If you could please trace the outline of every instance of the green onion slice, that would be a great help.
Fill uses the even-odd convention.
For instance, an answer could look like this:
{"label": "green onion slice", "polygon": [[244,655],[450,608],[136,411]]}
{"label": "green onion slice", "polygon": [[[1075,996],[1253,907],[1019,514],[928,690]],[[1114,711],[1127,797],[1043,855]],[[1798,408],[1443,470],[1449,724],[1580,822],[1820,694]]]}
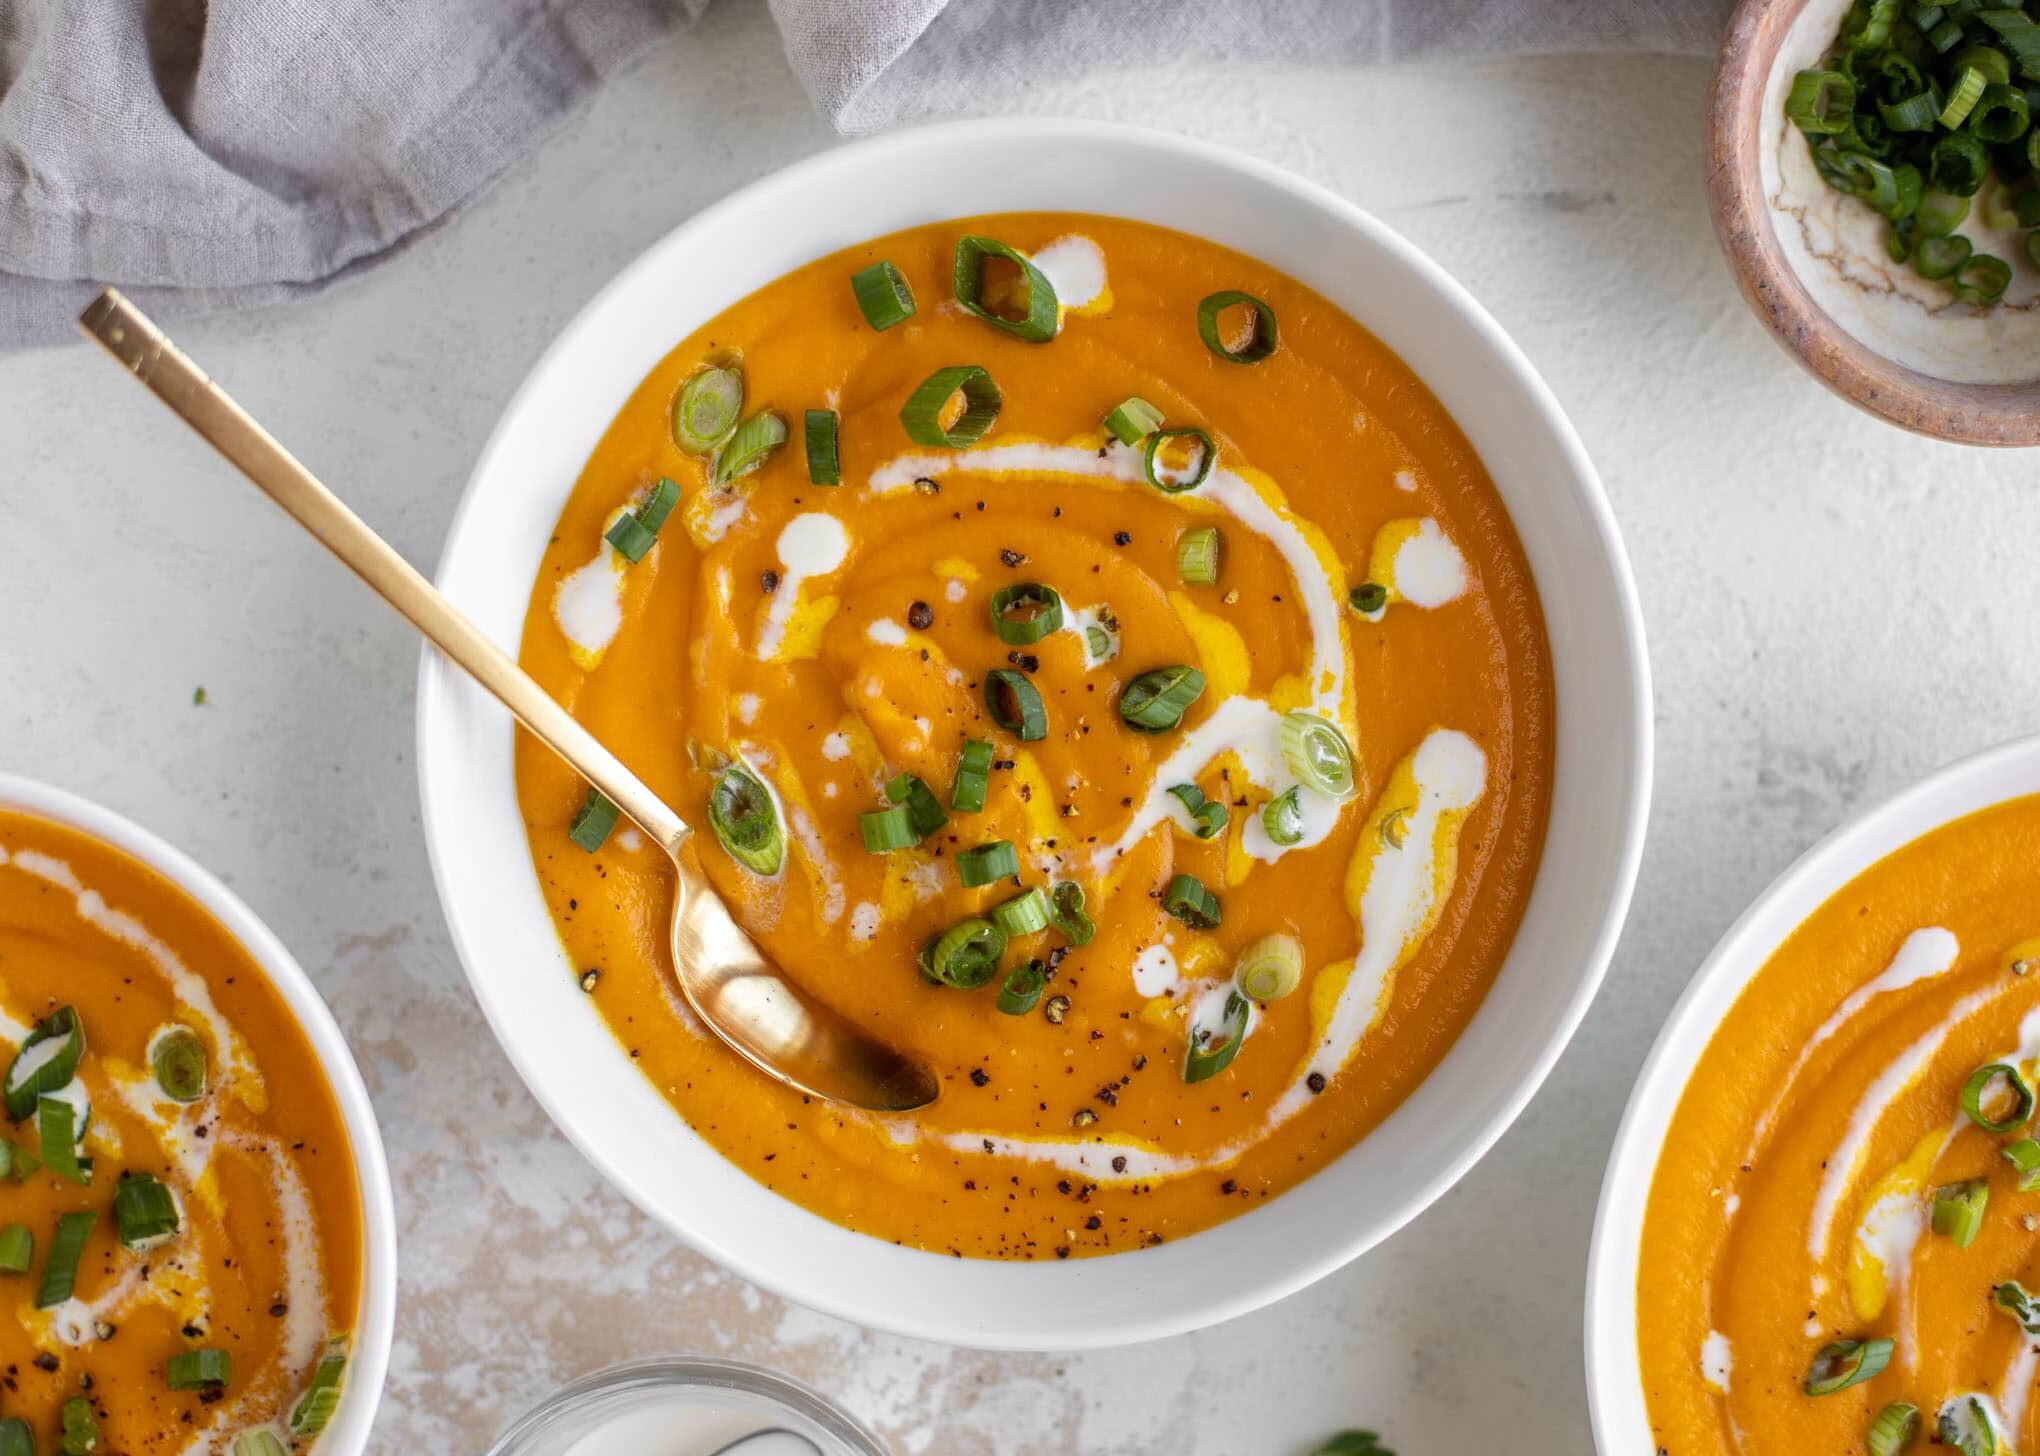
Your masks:
{"label": "green onion slice", "polygon": [[1937,1415],[1937,1433],[1942,1444],[1952,1447],[1963,1456],[1994,1456],[1998,1445],[1988,1412],[1975,1396],[1958,1396],[1944,1403]]}
{"label": "green onion slice", "polygon": [[998,726],[1026,742],[1038,741],[1045,738],[1047,730],[1045,707],[1038,691],[1024,673],[1007,669],[997,669],[986,674],[984,694],[989,715]]}
{"label": "green onion slice", "polygon": [[601,848],[616,825],[620,812],[618,807],[598,790],[590,786],[581,806],[570,823],[568,831],[571,840],[586,852],[593,853]]}
{"label": "green onion slice", "polygon": [[27,1272],[32,1263],[34,1241],[32,1232],[23,1224],[9,1224],[0,1228],[0,1271],[18,1274]]}
{"label": "green onion slice", "polygon": [[1180,579],[1190,585],[1214,585],[1218,579],[1221,548],[1221,539],[1217,526],[1205,526],[1184,532],[1177,541],[1177,566]]}
{"label": "green onion slice", "polygon": [[1918,230],[1922,237],[1942,237],[1952,234],[1967,217],[1971,205],[1969,198],[1938,190],[1930,190],[1924,194],[1913,215]]}
{"label": "green onion slice", "polygon": [[1936,125],[1940,109],[1940,100],[1932,89],[1920,91],[1895,102],[1884,100],[1877,101],[1879,113],[1888,129],[1894,132],[1928,132]]}
{"label": "green onion slice", "polygon": [[967,234],[958,240],[953,261],[953,288],[958,301],[968,313],[1013,336],[1036,344],[1054,339],[1060,324],[1060,306],[1052,284],[1027,256],[995,239]]}
{"label": "green onion slice", "polygon": [[[1265,359],[1276,350],[1278,339],[1277,319],[1273,309],[1261,299],[1236,289],[1209,294],[1198,304],[1197,321],[1199,335],[1209,351],[1220,358],[1236,363],[1254,363]],[[1240,307],[1247,309],[1251,316],[1244,329],[1233,331],[1233,341],[1228,341],[1221,333],[1221,317],[1227,310]]]}
{"label": "green onion slice", "polygon": [[1062,600],[1054,589],[1039,583],[1025,582],[1012,584],[999,589],[991,598],[990,607],[992,627],[1003,643],[1016,646],[1032,644],[1063,627],[1065,618]]}
{"label": "green onion slice", "polygon": [[1159,409],[1139,396],[1129,396],[1105,416],[1104,423],[1106,429],[1123,444],[1130,447],[1137,446],[1149,435],[1161,427],[1164,417]]}
{"label": "green onion slice", "polygon": [[1274,933],[1256,940],[1243,951],[1234,966],[1233,980],[1240,993],[1252,1000],[1265,1003],[1286,997],[1299,985],[1303,968],[1303,949],[1296,937],[1282,933]]}
{"label": "green onion slice", "polygon": [[1966,132],[1946,134],[1936,139],[1929,154],[1928,179],[1934,189],[1966,198],[1974,195],[1979,190],[1989,171],[1989,154],[1983,142]]}
{"label": "green onion slice", "polygon": [[672,429],[674,440],[683,450],[696,455],[710,455],[728,441],[737,428],[745,396],[745,381],[740,367],[706,366],[690,377],[679,392],[673,408]]}
{"label": "green onion slice", "polygon": [[1117,709],[1122,720],[1136,731],[1152,734],[1164,732],[1177,726],[1188,708],[1203,692],[1206,678],[1198,669],[1184,665],[1174,665],[1141,673],[1128,684],[1119,697]]}
{"label": "green onion slice", "polygon": [[[1143,457],[1143,469],[1146,482],[1167,494],[1183,493],[1195,489],[1207,479],[1215,462],[1217,452],[1211,436],[1203,430],[1195,427],[1157,429],[1147,437]],[[1196,448],[1194,459],[1181,465],[1171,465],[1164,455],[1172,441],[1185,440]]]}
{"label": "green onion slice", "polygon": [[1989,1186],[1986,1180],[1978,1178],[1940,1187],[1934,1191],[1931,1213],[1931,1227],[1935,1233],[1948,1238],[1959,1248],[1967,1248],[1974,1240],[1981,1227],[1989,1196]]}
{"label": "green onion slice", "polygon": [[655,540],[654,534],[646,530],[634,513],[626,511],[617,517],[605,534],[605,539],[629,562],[636,563],[649,551]]}
{"label": "green onion slice", "polygon": [[231,1364],[229,1352],[221,1348],[208,1347],[178,1352],[170,1357],[166,1366],[166,1382],[170,1390],[181,1391],[216,1389],[226,1385],[230,1382]]}
{"label": "green onion slice", "polygon": [[1034,886],[994,908],[989,915],[993,923],[1009,941],[1047,928],[1050,919],[1048,895],[1038,886]]}
{"label": "green onion slice", "polygon": [[1854,83],[1844,74],[1832,70],[1809,69],[1798,72],[1788,93],[1785,108],[1787,118],[1808,135],[1833,135],[1847,130],[1855,104],[1856,90]]}
{"label": "green onion slice", "polygon": [[1986,83],[2009,84],[2012,79],[2011,61],[2002,50],[1984,44],[1973,44],[1965,47],[1950,58],[1947,67],[1948,73],[1958,75],[1972,68],[1982,71]]}
{"label": "green onion slice", "polygon": [[1841,1340],[1828,1345],[1818,1352],[1805,1379],[1804,1388],[1807,1394],[1817,1396],[1832,1394],[1875,1377],[1886,1367],[1894,1347],[1894,1341],[1888,1338],[1875,1338],[1866,1340]]}
{"label": "green onion slice", "polygon": [[36,1456],[33,1433],[27,1423],[19,1417],[0,1418],[0,1456]]}
{"label": "green onion slice", "polygon": [[898,268],[888,260],[880,260],[851,275],[851,284],[856,301],[867,323],[875,330],[884,331],[914,315],[916,307],[910,287]]}
{"label": "green onion slice", "polygon": [[1340,1432],[1312,1452],[1310,1456],[1394,1456],[1387,1449],[1379,1445],[1379,1436],[1371,1430],[1355,1429]]}
{"label": "green onion slice", "polygon": [[1364,616],[1371,617],[1381,612],[1387,604],[1387,587],[1373,582],[1363,582],[1349,592],[1349,604],[1353,610]]}
{"label": "green onion slice", "polygon": [[205,1094],[209,1079],[207,1050],[198,1033],[188,1026],[172,1023],[159,1028],[148,1043],[148,1055],[155,1082],[164,1095],[175,1102],[187,1104],[197,1101]]}
{"label": "green onion slice", "polygon": [[60,1426],[59,1449],[63,1456],[91,1456],[99,1442],[99,1431],[92,1401],[83,1395],[65,1399],[60,1408]]}
{"label": "green onion slice", "polygon": [[1059,881],[1052,885],[1050,893],[1050,925],[1074,946],[1080,947],[1088,943],[1094,936],[1094,927],[1085,910],[1085,894],[1081,886],[1073,881]]}
{"label": "green onion slice", "polygon": [[36,1296],[37,1308],[48,1308],[68,1300],[73,1294],[77,1269],[82,1257],[86,1241],[97,1215],[90,1211],[67,1212],[59,1216]]}
{"label": "green onion slice", "polygon": [[1972,245],[1969,239],[1960,234],[1945,237],[1929,237],[1921,239],[1916,250],[1915,270],[1923,279],[1938,280],[1952,276],[1971,255]]}
{"label": "green onion slice", "polygon": [[948,821],[948,816],[925,782],[912,774],[902,773],[887,783],[886,790],[888,799],[896,804],[902,804],[908,809],[912,829],[917,840],[941,829]]}
{"label": "green onion slice", "polygon": [[930,447],[963,448],[972,445],[985,435],[1000,414],[1002,395],[989,373],[978,365],[958,365],[937,370],[914,390],[899,413],[904,432],[916,443]]}
{"label": "green onion slice", "polygon": [[1222,914],[1219,901],[1203,883],[1191,875],[1178,873],[1168,882],[1163,895],[1163,910],[1190,928],[1199,930],[1213,928],[1221,922]]}
{"label": "green onion slice", "polygon": [[1193,836],[1200,840],[1209,840],[1225,829],[1229,821],[1229,813],[1224,805],[1207,800],[1196,783],[1185,783],[1169,787],[1166,792],[1178,800],[1189,815]]}
{"label": "green onion slice", "polygon": [[[1976,1126],[1993,1133],[2009,1132],[2021,1125],[2031,1116],[2035,1106],[2035,1094],[2014,1066],[2000,1062],[1978,1067],[1965,1082],[1960,1094],[1960,1109]],[[1984,1107],[1986,1097],[2001,1102],[2003,1097],[2010,1097],[2009,1109],[2002,1118],[1992,1118]]]}
{"label": "green onion slice", "polygon": [[933,980],[960,990],[974,990],[984,985],[995,973],[1006,946],[1006,936],[990,919],[969,918],[942,933],[933,943],[928,955],[927,972]]}
{"label": "green onion slice", "polygon": [[619,516],[604,537],[629,561],[636,564],[646,554],[679,498],[679,487],[671,480],[662,476],[634,509]]}
{"label": "green onion slice", "polygon": [[1998,1308],[2013,1318],[2029,1335],[2040,1335],[2040,1302],[2016,1280],[2009,1280],[1996,1285],[1993,1291],[1993,1301]]}
{"label": "green onion slice", "polygon": [[289,1425],[293,1434],[301,1436],[316,1435],[326,1428],[339,1403],[349,1351],[348,1337],[338,1336],[330,1339],[305,1391],[290,1414]]}
{"label": "green onion slice", "polygon": [[990,766],[993,754],[992,745],[986,741],[970,740],[964,744],[952,789],[950,807],[956,811],[973,813],[983,811],[987,798]]}
{"label": "green onion slice", "polygon": [[820,486],[833,487],[841,485],[841,475],[838,446],[839,418],[835,411],[810,409],[804,412],[804,442],[809,482]]}
{"label": "green onion slice", "polygon": [[1936,120],[1941,127],[1950,131],[1960,128],[1983,96],[1988,80],[1983,70],[1976,66],[1971,65],[1963,68]]}
{"label": "green onion slice", "polygon": [[47,1093],[38,1100],[37,1125],[41,1156],[45,1167],[56,1176],[77,1184],[89,1184],[92,1180],[93,1160],[79,1156],[78,1146],[84,1132],[72,1102]]}
{"label": "green onion slice", "polygon": [[1959,264],[1951,276],[1951,289],[1957,300],[1976,306],[1987,306],[2002,296],[2011,278],[2011,267],[2003,260],[1991,254],[1975,254]]}
{"label": "green onion slice", "polygon": [[1262,821],[1264,830],[1271,843],[1284,847],[1294,846],[1302,841],[1304,830],[1299,787],[1293,786],[1269,800],[1262,809]]}
{"label": "green onion slice", "polygon": [[1182,1075],[1186,1083],[1194,1084],[1215,1076],[1230,1066],[1246,1036],[1250,1002],[1235,989],[1228,993],[1223,1009],[1221,1026],[1217,1028],[1192,1028]]}
{"label": "green onion slice", "polygon": [[1967,129],[1983,142],[1997,144],[2012,142],[2025,135],[2030,125],[2029,103],[2023,91],[2006,84],[1995,83],[1985,87],[1975,108],[1968,118]]}
{"label": "green onion slice", "polygon": [[784,857],[783,833],[773,798],[761,780],[743,764],[731,763],[720,773],[711,792],[708,805],[710,824],[721,846],[733,858],[759,875],[775,875],[781,870]]}
{"label": "green onion slice", "polygon": [[985,843],[957,854],[956,863],[960,883],[967,888],[978,888],[1018,874],[1017,854],[1012,843],[1003,839]]}
{"label": "green onion slice", "polygon": [[784,419],[772,411],[761,411],[743,422],[722,447],[717,456],[713,476],[715,483],[725,485],[752,474],[762,466],[768,456],[788,439],[788,429]]}
{"label": "green onion slice", "polygon": [[1012,968],[1005,977],[996,998],[996,1010],[1008,1015],[1021,1016],[1031,1012],[1041,999],[1047,980],[1044,964],[1040,959],[1031,959]]}
{"label": "green onion slice", "polygon": [[1900,1400],[1889,1403],[1880,1411],[1869,1427],[1866,1440],[1868,1456],[1897,1456],[1912,1445],[1920,1431],[1921,1415],[1918,1407],[1907,1401]]}
{"label": "green onion slice", "polygon": [[896,804],[884,809],[860,813],[859,826],[865,848],[870,852],[884,854],[908,848],[918,843],[919,837],[914,830],[911,810],[906,804]]}
{"label": "green onion slice", "polygon": [[1355,792],[1354,764],[1350,747],[1338,729],[1323,716],[1304,710],[1292,710],[1283,716],[1278,733],[1286,765],[1303,785],[1330,798],[1345,800]]}
{"label": "green onion slice", "polygon": [[258,1428],[240,1433],[235,1440],[232,1456],[288,1456],[287,1449],[275,1433],[266,1429]]}
{"label": "green onion slice", "polygon": [[5,1109],[10,1120],[20,1123],[35,1111],[42,1093],[58,1090],[71,1081],[86,1045],[82,1025],[74,1008],[65,1005],[49,1015],[30,1030],[9,1067],[4,1084]]}
{"label": "green onion slice", "polygon": [[2019,1192],[2030,1192],[2040,1190],[2040,1142],[2027,1137],[1999,1149],[2001,1156],[2014,1167],[2018,1175],[2016,1186]]}
{"label": "green onion slice", "polygon": [[170,1189],[148,1173],[124,1172],[118,1181],[114,1202],[114,1213],[119,1241],[131,1251],[153,1247],[177,1232],[180,1226],[178,1208]]}

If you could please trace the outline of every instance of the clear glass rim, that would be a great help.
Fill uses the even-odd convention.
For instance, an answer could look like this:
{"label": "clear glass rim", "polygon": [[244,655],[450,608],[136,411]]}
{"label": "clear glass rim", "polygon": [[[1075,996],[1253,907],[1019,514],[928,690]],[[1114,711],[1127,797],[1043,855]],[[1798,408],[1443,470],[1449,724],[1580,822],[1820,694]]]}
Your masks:
{"label": "clear glass rim", "polygon": [[665,1388],[722,1389],[760,1397],[776,1403],[840,1443],[855,1456],[891,1456],[889,1449],[849,1414],[806,1384],[770,1369],[735,1361],[704,1357],[649,1357],[601,1368],[558,1387],[516,1418],[487,1450],[486,1456],[532,1456],[538,1441],[570,1417],[622,1406],[635,1396]]}

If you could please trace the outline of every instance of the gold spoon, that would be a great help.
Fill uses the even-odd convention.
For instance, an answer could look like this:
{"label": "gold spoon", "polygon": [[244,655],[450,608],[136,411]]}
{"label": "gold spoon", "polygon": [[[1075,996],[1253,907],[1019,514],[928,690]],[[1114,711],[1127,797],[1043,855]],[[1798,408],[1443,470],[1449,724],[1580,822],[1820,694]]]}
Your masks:
{"label": "gold spoon", "polygon": [[840,1015],[808,998],[772,964],[733,918],[698,868],[684,822],[439,592],[217,386],[124,296],[109,288],[80,315],[82,329],[378,593],[451,660],[500,701],[524,725],[658,843],[677,869],[670,944],[677,977],[689,1004],[721,1039],[762,1071],[805,1093],[866,1109],[901,1112],[931,1103],[940,1089],[929,1069],[859,1031]]}

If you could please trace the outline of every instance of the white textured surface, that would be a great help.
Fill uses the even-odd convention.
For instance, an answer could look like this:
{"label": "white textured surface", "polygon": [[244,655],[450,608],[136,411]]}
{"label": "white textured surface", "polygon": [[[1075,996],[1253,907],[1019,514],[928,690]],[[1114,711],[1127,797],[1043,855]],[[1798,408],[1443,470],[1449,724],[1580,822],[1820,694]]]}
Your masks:
{"label": "white textured surface", "polygon": [[[607,1190],[550,1127],[489,1040],[442,931],[416,826],[411,703],[417,648],[405,628],[93,352],[80,348],[0,359],[0,599],[5,616],[0,762],[103,799],[177,841],[231,882],[296,950],[352,1037],[387,1130],[405,1239],[399,1337],[376,1447],[471,1451],[545,1386],[628,1354],[693,1350],[775,1363],[839,1396],[907,1453],[1294,1453],[1341,1424],[1373,1424],[1404,1454],[1486,1449],[1499,1429],[1524,1456],[1575,1456],[1588,1446],[1579,1356],[1579,1288],[1598,1176],[1629,1081],[1672,997],[1717,934],[1771,875],[1845,811],[1960,753],[2027,728],[2040,685],[2031,542],[2040,536],[2033,457],[1966,452],[1904,437],[1825,395],[1774,348],[1734,292],[1707,225],[1699,152],[1705,64],[1648,59],[1548,60],[1367,72],[1227,66],[1110,75],[1033,94],[1028,109],[1144,122],[1233,143],[1334,186],[1402,230],[1466,282],[1523,344],[1572,413],[1607,479],[1636,561],[1658,677],[1660,775],[1650,846],[1628,937],[1582,1035],[1520,1124],[1459,1189],[1382,1249],[1300,1297],[1203,1335],[1077,1359],[979,1356],[868,1334],[765,1298],[681,1249]],[[695,34],[662,47],[473,211],[390,267],[311,304],[184,326],[179,339],[415,561],[432,561],[459,487],[501,404],[545,341],[616,268],[688,213],[763,171],[831,144],[788,73],[762,10],[723,6]]]}

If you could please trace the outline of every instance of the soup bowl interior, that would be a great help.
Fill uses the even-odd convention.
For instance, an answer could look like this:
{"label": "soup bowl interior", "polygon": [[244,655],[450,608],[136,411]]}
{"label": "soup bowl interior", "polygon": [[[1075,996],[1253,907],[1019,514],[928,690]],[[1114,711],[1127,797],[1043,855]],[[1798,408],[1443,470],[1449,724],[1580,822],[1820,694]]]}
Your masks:
{"label": "soup bowl interior", "polygon": [[1369,1137],[1303,1185],[1242,1217],[1166,1246],[1096,1259],[1034,1264],[959,1260],[893,1246],[828,1223],[756,1185],[693,1133],[622,1053],[565,964],[530,859],[512,780],[512,732],[507,715],[433,653],[424,656],[419,693],[420,774],[427,836],[443,904],[478,998],[514,1063],[560,1126],[623,1192],[698,1248],[760,1284],[808,1305],[874,1326],[955,1343],[1006,1348],[1072,1348],[1144,1339],[1213,1323],[1303,1287],[1388,1235],[1461,1176],[1528,1100],[1582,1015],[1614,946],[1640,852],[1650,769],[1649,695],[1639,613],[1617,530],[1589,461],[1547,389],[1492,319],[1437,267],[1352,204],[1285,173],[1206,145],[1123,128],[1048,120],[945,124],[844,147],[764,180],[681,226],[627,269],[565,330],[514,397],[477,466],[447,542],[438,582],[496,641],[515,651],[542,548],[590,450],[639,379],[700,321],[810,259],[891,230],[977,213],[1042,210],[1115,214],[1190,232],[1270,262],[1337,303],[1403,355],[1465,430],[1509,508],[1541,591],[1556,677],[1556,765],[1546,854],[1514,946],[1480,1012],[1431,1078]]}
{"label": "soup bowl interior", "polygon": [[357,1456],[368,1449],[370,1431],[387,1373],[395,1313],[397,1240],[393,1198],[383,1143],[370,1099],[344,1036],[311,979],[267,926],[210,872],[164,840],[114,812],[72,794],[26,778],[0,772],[0,809],[14,810],[66,826],[114,846],[165,877],[204,908],[260,966],[294,1016],[312,1046],[341,1113],[351,1148],[363,1220],[363,1265],[359,1307],[341,1401],[316,1446],[319,1456]]}
{"label": "soup bowl interior", "polygon": [[1948,767],[1835,829],[1778,877],[1721,939],[1689,984],[1645,1061],[1622,1120],[1602,1188],[1590,1255],[1586,1308],[1586,1359],[1591,1411],[1598,1447],[1609,1455],[1652,1449],[1637,1339],[1637,1295],[1643,1222],[1661,1149],[1680,1099],[1716,1028],[1742,992],[1803,920],[1873,864],[1941,826],[2009,799],[2040,792],[2040,738],[2026,738],[2000,746]]}

